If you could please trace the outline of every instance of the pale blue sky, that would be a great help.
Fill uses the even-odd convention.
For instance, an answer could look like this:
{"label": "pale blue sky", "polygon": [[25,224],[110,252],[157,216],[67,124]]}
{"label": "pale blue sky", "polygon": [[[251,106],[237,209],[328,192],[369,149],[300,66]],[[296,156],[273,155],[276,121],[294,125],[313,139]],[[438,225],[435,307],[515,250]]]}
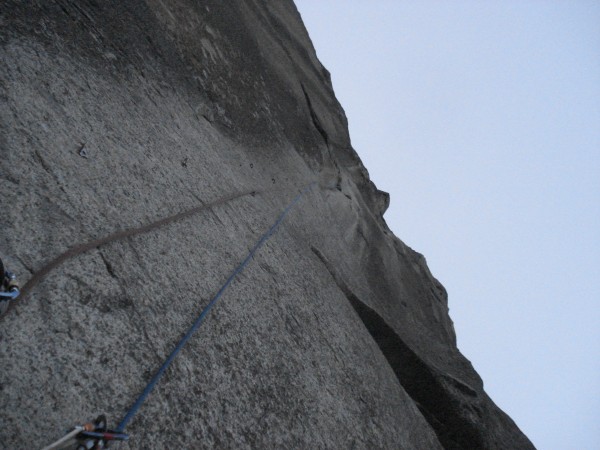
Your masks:
{"label": "pale blue sky", "polygon": [[461,351],[470,359],[483,378],[488,394],[510,415],[540,450],[600,449],[600,1],[507,1],[296,0],[321,61],[331,72],[335,92],[348,116],[352,142],[378,187],[391,193],[391,206],[385,217],[391,229],[406,243],[426,256],[433,274],[446,286]]}

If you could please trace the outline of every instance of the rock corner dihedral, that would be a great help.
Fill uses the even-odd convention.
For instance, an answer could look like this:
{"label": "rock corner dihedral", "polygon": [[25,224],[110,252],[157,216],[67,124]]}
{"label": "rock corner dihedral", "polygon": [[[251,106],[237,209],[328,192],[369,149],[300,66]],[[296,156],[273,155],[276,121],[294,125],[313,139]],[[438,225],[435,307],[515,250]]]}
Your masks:
{"label": "rock corner dihedral", "polygon": [[[309,181],[315,186],[229,286],[197,334],[191,337],[127,428],[130,438],[118,448],[275,448],[532,449],[533,445],[485,393],[481,379],[457,347],[445,289],[429,271],[424,258],[393,235],[382,217],[391,199],[374,185],[349,139],[347,119],[333,92],[329,73],[320,63],[293,1],[94,0],[41,2],[5,0],[0,8],[0,196],[7,207],[0,216],[0,253],[4,260],[2,300],[16,292],[8,268],[23,282],[22,299],[0,320],[0,448],[43,448],[76,424],[99,415],[121,418],[191,324],[278,215]],[[112,424],[101,423],[89,433],[108,433]]]}

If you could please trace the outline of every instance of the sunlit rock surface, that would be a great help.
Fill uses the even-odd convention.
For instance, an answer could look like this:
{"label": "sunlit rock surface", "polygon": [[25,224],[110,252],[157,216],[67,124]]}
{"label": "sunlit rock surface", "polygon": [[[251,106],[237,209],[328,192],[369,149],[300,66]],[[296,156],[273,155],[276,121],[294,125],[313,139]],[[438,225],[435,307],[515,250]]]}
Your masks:
{"label": "sunlit rock surface", "polygon": [[480,449],[534,448],[513,422],[486,396],[481,379],[458,350],[444,287],[430,274],[423,257],[394,237],[382,218],[390,198],[374,186],[350,142],[345,115],[335,97],[327,70],[319,62],[299,14],[292,1],[64,0],[31,2],[4,0],[0,6],[0,195],[2,199],[0,251],[6,264],[25,282],[53,258],[77,244],[160,219],[238,193],[256,191],[152,231],[103,245],[68,260],[31,289],[0,323],[0,448],[40,448],[59,438],[66,428],[105,413],[114,427],[193,320],[284,207],[306,184],[317,181],[226,293],[158,385],[127,429],[132,439],[118,448],[299,448]]}

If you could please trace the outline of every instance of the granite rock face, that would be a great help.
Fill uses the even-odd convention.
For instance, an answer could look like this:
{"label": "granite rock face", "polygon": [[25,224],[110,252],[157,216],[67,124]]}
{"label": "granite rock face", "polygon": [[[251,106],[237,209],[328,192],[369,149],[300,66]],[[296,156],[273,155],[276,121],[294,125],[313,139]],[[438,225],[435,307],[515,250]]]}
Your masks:
{"label": "granite rock face", "polygon": [[0,250],[6,265],[25,282],[52,259],[76,245],[161,219],[239,193],[248,193],[145,233],[106,243],[69,259],[36,284],[0,323],[0,448],[40,448],[60,437],[64,430],[104,412],[115,426],[192,321],[283,208],[308,182],[318,181],[224,295],[196,335],[182,351],[128,428],[132,440],[118,448],[279,448],[528,449],[534,446],[484,392],[481,379],[457,348],[444,288],[430,273],[423,257],[397,239],[382,220],[390,198],[374,186],[349,140],[346,118],[292,1],[93,0],[3,1],[0,7],[0,191],[2,202]]}

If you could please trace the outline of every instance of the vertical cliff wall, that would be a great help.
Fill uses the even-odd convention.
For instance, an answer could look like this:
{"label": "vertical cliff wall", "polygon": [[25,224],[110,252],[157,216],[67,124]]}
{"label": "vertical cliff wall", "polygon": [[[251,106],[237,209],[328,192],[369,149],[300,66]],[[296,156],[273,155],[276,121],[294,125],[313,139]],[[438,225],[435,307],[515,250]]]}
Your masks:
{"label": "vertical cliff wall", "polygon": [[0,448],[38,448],[59,437],[64,429],[105,412],[114,426],[196,316],[283,208],[308,182],[318,181],[229,290],[181,354],[128,428],[133,438],[121,448],[503,448],[534,448],[513,422],[486,396],[481,379],[457,349],[444,287],[430,273],[423,258],[392,235],[382,217],[390,198],[374,186],[350,142],[345,115],[334,94],[327,70],[321,64],[292,1],[131,1],[63,0],[32,2],[7,0],[0,5],[0,194],[2,201],[0,248],[6,264],[26,282],[57,256],[76,245],[205,205],[204,209],[150,231],[99,245],[62,263],[32,287],[0,323]]}

